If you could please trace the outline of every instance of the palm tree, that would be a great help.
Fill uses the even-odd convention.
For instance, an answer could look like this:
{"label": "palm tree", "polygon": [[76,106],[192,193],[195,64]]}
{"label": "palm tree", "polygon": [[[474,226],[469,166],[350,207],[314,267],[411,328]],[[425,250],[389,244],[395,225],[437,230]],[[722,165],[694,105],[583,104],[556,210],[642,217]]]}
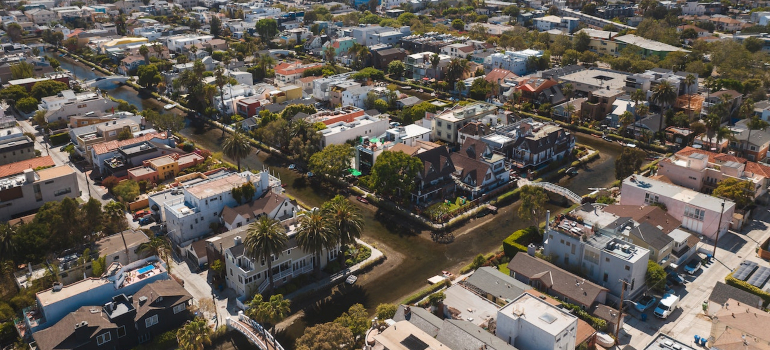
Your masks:
{"label": "palm tree", "polygon": [[462,78],[462,76],[470,71],[470,66],[468,61],[464,59],[457,58],[453,58],[449,63],[447,67],[447,71],[446,75],[448,80],[453,82],[457,80]]}
{"label": "palm tree", "polygon": [[567,98],[569,98],[574,91],[574,86],[570,83],[565,83],[562,87],[562,91],[564,96]]}
{"label": "palm tree", "polygon": [[270,288],[271,290],[275,289],[272,267],[272,260],[274,256],[277,257],[286,249],[288,238],[285,232],[285,228],[278,221],[267,216],[261,216],[258,220],[250,224],[244,243],[247,255],[255,264],[259,261],[266,261]]}
{"label": "palm tree", "polygon": [[205,346],[211,343],[210,337],[212,332],[208,326],[206,320],[200,317],[196,317],[196,318],[186,323],[183,327],[178,330],[176,334],[179,346],[182,350],[203,350]]}
{"label": "palm tree", "polygon": [[667,106],[671,109],[671,105],[675,102],[677,95],[676,91],[672,84],[665,80],[653,88],[653,92],[651,97],[653,102],[654,102],[661,107],[661,112],[659,128],[664,128],[663,117],[663,105]]}
{"label": "palm tree", "polygon": [[127,260],[130,256],[126,240],[124,234],[124,229],[128,226],[125,211],[125,206],[120,202],[112,201],[105,205],[104,215],[111,224],[120,234],[123,242]]}
{"label": "palm tree", "polygon": [[[747,140],[747,144],[751,142],[751,131],[754,130],[763,130],[767,129],[770,124],[764,120],[763,120],[758,117],[754,116],[752,119],[747,122],[748,134]],[[745,149],[742,144],[742,150],[746,150]]]}
{"label": "palm tree", "polygon": [[235,160],[237,164],[238,171],[241,172],[241,167],[240,160],[248,156],[251,151],[251,146],[245,134],[237,127],[236,130],[226,137],[222,144],[223,153],[227,156]]}
{"label": "palm tree", "polygon": [[569,121],[572,119],[572,115],[574,114],[576,110],[575,106],[571,103],[569,103],[564,107],[564,111],[566,115],[567,120]]}
{"label": "palm tree", "polygon": [[157,58],[160,58],[164,48],[165,47],[161,44],[156,42],[156,43],[152,45],[152,47],[155,52],[157,56]]}
{"label": "palm tree", "polygon": [[631,93],[630,96],[635,106],[639,104],[640,101],[642,101],[646,100],[646,94],[643,90],[639,89],[637,89]]}
{"label": "palm tree", "polygon": [[434,53],[430,58],[430,63],[432,68],[434,72],[434,78],[438,81],[440,78],[437,73],[437,68],[440,63],[440,56],[436,53]]}
{"label": "palm tree", "polygon": [[334,232],[330,229],[330,225],[325,216],[320,210],[315,210],[304,215],[299,218],[299,226],[297,229],[297,245],[302,248],[305,252],[309,252],[315,254],[314,263],[315,276],[320,277],[321,271],[321,255],[324,249],[331,251],[339,241]]}
{"label": "palm tree", "polygon": [[[692,114],[691,103],[692,95],[693,95],[690,90],[691,86],[697,83],[698,81],[696,77],[692,74],[688,74],[684,79],[683,82],[685,84],[686,88],[686,92],[688,95],[688,110],[690,114],[689,116],[691,120],[692,118]],[[697,90],[697,84],[696,86],[696,92]]]}
{"label": "palm tree", "polygon": [[278,294],[270,297],[269,301],[262,304],[261,310],[263,314],[263,319],[271,324],[271,332],[275,337],[275,328],[276,324],[283,320],[290,314],[291,310],[290,306],[291,302],[290,300],[284,299],[283,295]]}
{"label": "palm tree", "polygon": [[267,74],[268,67],[275,65],[275,61],[271,55],[267,54],[263,54],[259,55],[257,64],[259,68],[263,73],[263,76]]}
{"label": "palm tree", "polygon": [[627,127],[635,121],[635,117],[630,111],[626,111],[621,114],[619,118],[619,122],[622,126],[622,130],[621,134],[624,134]]}
{"label": "palm tree", "polygon": [[353,206],[347,199],[341,196],[336,196],[324,206],[324,214],[328,219],[331,227],[339,238],[340,243],[343,247],[356,241],[354,239],[360,238],[364,224],[363,220],[357,207]]}
{"label": "palm tree", "polygon": [[335,48],[331,45],[329,45],[323,50],[323,54],[325,59],[327,63],[333,66],[336,64],[335,58],[336,56],[336,52]]}
{"label": "palm tree", "polygon": [[15,247],[12,239],[15,232],[15,227],[11,226],[6,222],[0,224],[0,256],[6,258],[10,258],[15,251]]}
{"label": "palm tree", "polygon": [[137,250],[138,255],[145,257],[155,255],[161,259],[168,262],[167,258],[170,251],[171,250],[169,241],[167,239],[159,237],[153,237],[150,241],[140,244]]}
{"label": "palm tree", "polygon": [[718,129],[720,128],[721,124],[721,117],[712,111],[712,113],[709,113],[706,118],[705,123],[707,130],[707,134],[710,144],[712,141],[713,137]]}
{"label": "palm tree", "polygon": [[715,135],[716,133],[717,144],[720,144],[722,140],[726,139],[728,140],[732,140],[734,139],[732,131],[727,127],[719,127],[716,131]]}
{"label": "palm tree", "polygon": [[755,105],[752,98],[748,97],[743,102],[739,108],[739,118],[744,119],[748,119],[755,115],[754,114]]}
{"label": "palm tree", "polygon": [[[225,101],[223,95],[223,90],[224,86],[228,84],[230,78],[224,74],[224,70],[222,66],[218,66],[214,72],[215,78],[215,84],[219,90],[222,113],[225,114],[229,112],[225,106]],[[222,137],[224,137],[226,127],[222,127]]]}
{"label": "palm tree", "polygon": [[455,84],[455,88],[458,94],[458,99],[461,98],[462,94],[462,93],[465,89],[466,88],[465,83],[464,81],[457,81]]}

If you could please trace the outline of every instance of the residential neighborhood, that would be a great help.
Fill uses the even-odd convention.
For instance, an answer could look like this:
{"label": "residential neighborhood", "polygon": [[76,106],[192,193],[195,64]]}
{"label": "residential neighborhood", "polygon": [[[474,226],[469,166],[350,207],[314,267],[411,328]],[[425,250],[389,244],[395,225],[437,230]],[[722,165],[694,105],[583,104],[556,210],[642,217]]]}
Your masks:
{"label": "residential neighborhood", "polygon": [[762,1],[366,0],[341,1],[249,0],[4,1],[0,6],[0,294],[0,349],[93,349],[426,350],[499,350],[768,349],[770,339],[763,331],[770,320],[770,73],[770,2]]}

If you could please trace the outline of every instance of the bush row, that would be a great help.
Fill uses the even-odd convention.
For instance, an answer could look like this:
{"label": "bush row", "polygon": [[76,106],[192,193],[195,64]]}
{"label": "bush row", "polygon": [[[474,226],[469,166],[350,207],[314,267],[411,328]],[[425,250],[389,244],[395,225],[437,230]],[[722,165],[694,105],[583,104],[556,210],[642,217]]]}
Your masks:
{"label": "bush row", "polygon": [[503,250],[506,256],[513,258],[518,252],[527,252],[527,245],[536,241],[539,236],[539,233],[536,227],[531,226],[524,229],[518,230],[503,240]]}
{"label": "bush row", "polygon": [[733,277],[733,273],[730,273],[725,279],[726,284],[737,288],[758,296],[762,298],[765,304],[770,303],[770,294],[764,291],[757,287],[752,285],[745,281],[742,281]]}
{"label": "bush row", "polygon": [[604,320],[597,317],[591,315],[587,312],[577,305],[572,304],[563,302],[563,306],[568,309],[576,316],[584,321],[588,322],[592,327],[599,331],[604,331],[607,326],[607,322]]}
{"label": "bush row", "polygon": [[55,146],[60,145],[66,143],[70,141],[70,137],[68,132],[61,132],[63,133],[59,133],[49,136],[49,140],[52,146]]}
{"label": "bush row", "polygon": [[444,279],[443,281],[423,288],[417,292],[404,299],[401,303],[403,305],[410,305],[414,304],[429,295],[434,293],[442,288],[451,286],[451,281],[448,279]]}

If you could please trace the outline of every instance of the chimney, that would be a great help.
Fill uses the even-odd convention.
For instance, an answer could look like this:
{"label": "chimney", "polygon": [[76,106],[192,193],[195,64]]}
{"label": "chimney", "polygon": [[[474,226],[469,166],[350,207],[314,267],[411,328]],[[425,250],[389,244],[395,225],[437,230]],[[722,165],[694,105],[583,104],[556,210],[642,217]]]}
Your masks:
{"label": "chimney", "polygon": [[29,183],[34,183],[35,181],[35,172],[31,169],[27,169],[23,171],[25,178],[26,182]]}
{"label": "chimney", "polygon": [[53,292],[57,292],[61,291],[63,284],[59,282],[54,282],[52,288]]}
{"label": "chimney", "polygon": [[234,239],[234,245],[237,246],[241,244],[242,240],[241,236],[236,236]]}

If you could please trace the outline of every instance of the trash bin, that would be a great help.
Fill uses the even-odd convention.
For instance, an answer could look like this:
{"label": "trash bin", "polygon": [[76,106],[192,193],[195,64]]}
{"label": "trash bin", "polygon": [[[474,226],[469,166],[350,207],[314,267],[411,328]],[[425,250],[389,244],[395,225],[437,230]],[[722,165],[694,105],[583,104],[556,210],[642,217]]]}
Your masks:
{"label": "trash bin", "polygon": [[698,335],[694,335],[694,339],[696,344],[698,344],[700,341],[701,337]]}
{"label": "trash bin", "polygon": [[700,343],[702,346],[706,346],[707,340],[708,339],[704,337],[700,339]]}
{"label": "trash bin", "polygon": [[647,318],[647,314],[643,314],[645,313],[641,314],[641,320],[642,322],[646,322]]}

